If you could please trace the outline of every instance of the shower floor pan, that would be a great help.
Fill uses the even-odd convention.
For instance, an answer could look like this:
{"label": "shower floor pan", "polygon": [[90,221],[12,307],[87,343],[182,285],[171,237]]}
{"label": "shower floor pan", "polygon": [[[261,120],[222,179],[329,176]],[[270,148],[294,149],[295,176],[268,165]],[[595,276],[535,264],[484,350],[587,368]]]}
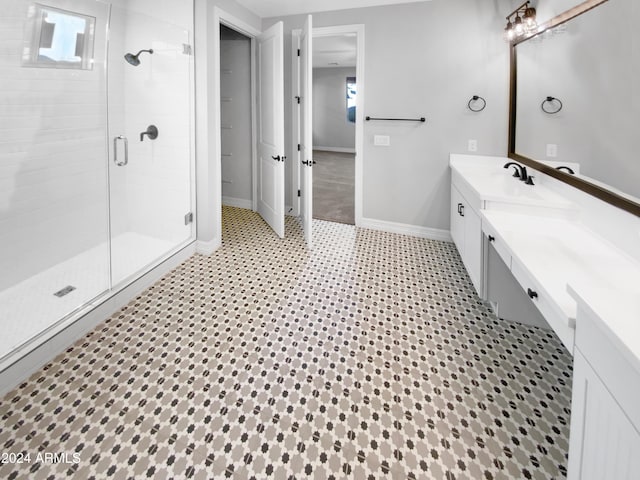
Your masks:
{"label": "shower floor pan", "polygon": [[[0,292],[0,324],[2,328],[0,339],[0,361],[19,348],[53,327],[66,317],[110,289],[110,273],[108,257],[108,245],[106,242],[58,264],[12,287]],[[113,263],[111,272],[114,287],[131,277],[176,247],[176,243],[130,232],[115,237],[112,243],[112,252]]]}

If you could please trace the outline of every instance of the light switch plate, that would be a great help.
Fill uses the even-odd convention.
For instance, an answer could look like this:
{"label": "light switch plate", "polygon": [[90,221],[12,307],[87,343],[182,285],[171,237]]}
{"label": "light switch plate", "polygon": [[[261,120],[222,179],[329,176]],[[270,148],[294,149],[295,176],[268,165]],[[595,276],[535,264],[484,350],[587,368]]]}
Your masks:
{"label": "light switch plate", "polygon": [[557,156],[557,145],[555,144],[547,144],[546,147],[546,156],[549,158],[556,158]]}

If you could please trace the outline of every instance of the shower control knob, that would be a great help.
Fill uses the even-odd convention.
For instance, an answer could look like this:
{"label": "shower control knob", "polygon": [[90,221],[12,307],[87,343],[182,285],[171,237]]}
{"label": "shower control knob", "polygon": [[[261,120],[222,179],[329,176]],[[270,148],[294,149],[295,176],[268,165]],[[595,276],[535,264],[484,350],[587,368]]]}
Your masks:
{"label": "shower control knob", "polygon": [[140,133],[140,139],[141,143],[144,139],[144,136],[147,135],[151,140],[155,140],[158,136],[158,130],[156,126],[154,125],[149,125],[146,131]]}

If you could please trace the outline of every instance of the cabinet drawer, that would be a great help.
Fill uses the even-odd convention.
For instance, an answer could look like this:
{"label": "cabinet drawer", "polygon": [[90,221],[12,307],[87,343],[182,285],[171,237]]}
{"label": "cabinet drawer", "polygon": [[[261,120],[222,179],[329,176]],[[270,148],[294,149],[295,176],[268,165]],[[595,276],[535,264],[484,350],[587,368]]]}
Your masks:
{"label": "cabinet drawer", "polygon": [[569,324],[569,319],[560,314],[553,305],[553,300],[546,296],[539,284],[517,260],[516,258],[512,258],[511,265],[511,270],[513,275],[523,289],[529,296],[534,304],[568,350],[573,353],[575,330]]}
{"label": "cabinet drawer", "polygon": [[485,221],[482,221],[482,230],[489,244],[492,245],[495,250],[508,268],[511,269],[512,261],[511,255],[502,240],[497,234],[492,225]]}

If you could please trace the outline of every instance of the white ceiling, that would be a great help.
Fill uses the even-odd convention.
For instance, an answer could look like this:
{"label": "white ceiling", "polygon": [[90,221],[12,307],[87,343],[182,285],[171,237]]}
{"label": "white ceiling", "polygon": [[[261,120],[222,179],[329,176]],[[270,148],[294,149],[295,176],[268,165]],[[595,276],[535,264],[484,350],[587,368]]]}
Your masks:
{"label": "white ceiling", "polygon": [[384,5],[390,5],[406,3],[412,3],[431,0],[236,0],[236,1],[263,18],[315,12],[339,10]]}
{"label": "white ceiling", "polygon": [[356,38],[355,34],[344,34],[346,35],[326,36],[314,36],[313,41],[313,68],[355,67],[356,63]]}

